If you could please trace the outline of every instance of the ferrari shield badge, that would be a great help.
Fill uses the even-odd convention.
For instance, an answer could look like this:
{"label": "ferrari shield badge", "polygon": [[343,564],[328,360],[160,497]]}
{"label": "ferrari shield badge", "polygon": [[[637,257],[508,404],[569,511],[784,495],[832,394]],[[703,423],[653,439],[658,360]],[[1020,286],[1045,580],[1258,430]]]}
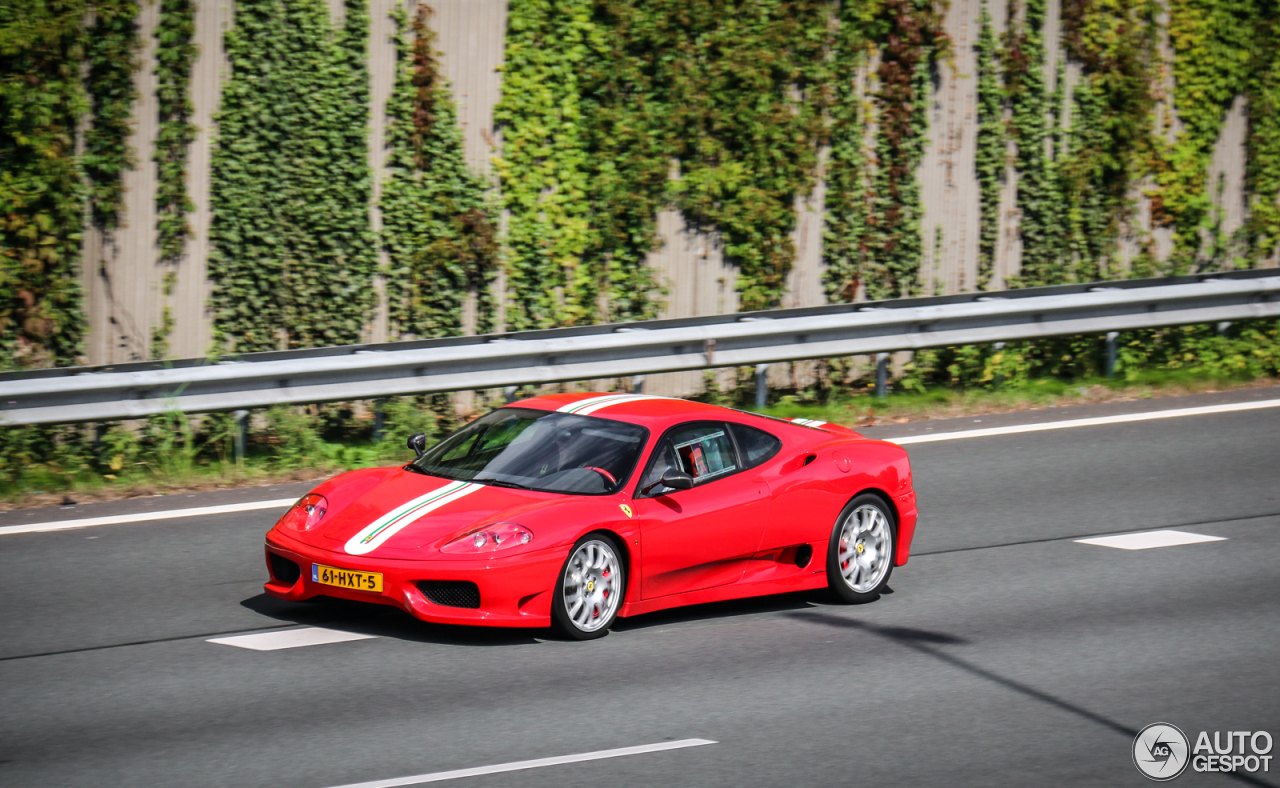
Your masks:
{"label": "ferrari shield badge", "polygon": [[628,518],[632,518],[632,510],[628,505],[624,504],[620,504],[619,506],[622,511]]}

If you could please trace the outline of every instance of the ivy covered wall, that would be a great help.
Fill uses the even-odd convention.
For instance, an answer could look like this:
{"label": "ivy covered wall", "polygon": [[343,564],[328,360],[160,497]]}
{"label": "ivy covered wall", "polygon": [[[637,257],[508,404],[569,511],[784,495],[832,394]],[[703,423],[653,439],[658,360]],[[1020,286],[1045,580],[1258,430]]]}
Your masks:
{"label": "ivy covered wall", "polygon": [[[983,0],[839,3],[827,6],[714,3],[698,10],[651,1],[546,2],[512,2],[505,98],[498,113],[508,146],[501,176],[512,217],[513,281],[545,281],[544,291],[518,286],[511,296],[545,301],[523,306],[535,325],[572,324],[603,298],[601,227],[648,241],[659,208],[683,211],[685,223],[723,245],[744,310],[779,304],[794,257],[795,196],[811,193],[818,176],[826,180],[822,260],[828,299],[878,298],[979,287],[1025,286],[1261,264],[1275,255],[1265,216],[1274,216],[1275,192],[1258,166],[1267,155],[1264,113],[1250,113],[1248,198],[1209,181],[1210,159],[1221,147],[1226,110],[1249,91],[1263,98],[1272,51],[1253,42],[1266,33],[1232,34],[1246,27],[1266,31],[1267,10],[1255,0],[1113,2],[1109,0],[1009,0],[993,10]],[[749,166],[751,139],[771,139],[767,149],[786,167]],[[1224,227],[1223,218],[1246,198],[1260,216],[1239,229]],[[601,183],[627,185],[630,213],[617,212]],[[784,38],[771,40],[768,22],[751,23],[751,13],[786,17]],[[734,104],[733,91],[749,82],[755,105]],[[790,106],[789,113],[766,109],[771,94]],[[772,76],[752,68],[763,56]],[[946,128],[930,128],[930,117],[945,118]],[[751,132],[734,138],[740,120]],[[595,63],[607,77],[593,83]],[[623,140],[612,149],[592,142]],[[770,199],[760,190],[777,182]]]}
{"label": "ivy covered wall", "polygon": [[82,23],[83,5],[41,4],[28,10],[6,3],[0,25],[0,161],[4,162],[0,197],[0,366],[9,367],[30,364],[71,363],[80,352],[83,328],[78,267],[83,216],[84,185],[75,152],[77,121],[88,105],[78,76],[86,45]]}
{"label": "ivy covered wall", "polygon": [[[1016,286],[1255,266],[1275,259],[1266,216],[1273,215],[1277,190],[1264,179],[1273,132],[1255,102],[1265,100],[1278,53],[1262,44],[1272,27],[1269,4],[1252,0],[1177,0],[1124,3],[1107,0],[1063,0],[1055,9],[1059,24],[1050,32],[1045,25],[1050,5],[1043,0],[1012,0],[1003,32],[994,30],[988,16],[981,22],[977,172],[983,188],[980,265],[984,272],[992,268],[1002,217],[994,215],[998,161],[1012,145],[1017,209],[1013,227],[1021,249],[1005,278]],[[1210,183],[1210,163],[1216,152],[1249,172],[1246,193],[1225,194],[1223,178]],[[1224,128],[1230,109],[1242,100],[1250,107],[1246,150],[1225,148]],[[1223,227],[1226,213],[1242,213],[1246,202],[1253,217],[1232,231]],[[1045,57],[1050,44],[1059,52],[1053,63]]]}
{"label": "ivy covered wall", "polygon": [[[5,102],[28,101],[31,62],[50,72],[36,76],[57,100],[42,106],[43,119],[6,113],[6,209],[0,331],[8,364],[71,363],[83,352],[87,307],[92,361],[200,354],[189,325],[213,325],[222,348],[256,349],[451,333],[493,326],[524,328],[702,312],[1275,263],[1280,225],[1279,48],[1272,0],[951,0],[750,0],[439,0],[416,32],[419,4],[406,7],[404,39],[370,34],[369,21],[389,19],[396,0],[348,0],[336,26],[323,0],[244,0],[221,22],[188,0],[159,1],[157,23],[141,31],[149,6],[102,0],[103,13],[82,15],[86,2],[36,4],[42,13],[3,21]],[[115,303],[80,295],[99,253],[79,240],[95,227],[115,229]],[[208,259],[212,295],[169,294],[175,277],[205,278]],[[155,214],[118,208],[125,181],[152,206]],[[373,180],[383,183],[384,234],[373,234]],[[388,267],[385,301],[373,286],[381,247]],[[366,151],[385,144],[389,167],[375,173]],[[386,112],[387,134],[370,141],[367,129]],[[37,196],[23,185],[33,177],[54,185]],[[219,24],[229,30],[225,48],[206,31]],[[20,152],[38,144],[57,154],[38,159]],[[29,57],[36,39],[57,56]],[[102,342],[103,329],[139,339]],[[211,93],[208,69],[227,75]],[[797,281],[824,284],[799,295]]]}
{"label": "ivy covered wall", "polygon": [[160,265],[165,268],[161,288],[164,299],[159,320],[152,327],[150,353],[153,358],[163,359],[171,356],[170,336],[176,325],[173,306],[170,302],[177,284],[177,268],[186,254],[187,242],[192,233],[189,216],[195,208],[188,189],[189,165],[192,144],[196,141],[199,129],[192,120],[195,110],[191,95],[191,75],[200,47],[194,42],[196,13],[195,0],[161,0],[156,34],[155,66],[158,131],[152,158],[156,166],[155,208],[158,256]]}
{"label": "ivy covered wall", "polygon": [[137,160],[129,142],[131,114],[135,93],[138,3],[133,0],[38,0],[0,5],[0,368],[74,364],[82,358],[86,324],[80,266],[86,223],[105,231],[116,230],[123,221],[124,176]]}
{"label": "ivy covered wall", "polygon": [[[468,328],[480,334],[492,330],[494,319],[493,279],[500,260],[494,206],[483,181],[466,164],[453,98],[440,68],[435,32],[429,26],[430,8],[419,5],[411,22],[403,8],[396,9],[398,68],[393,92],[387,104],[387,173],[381,196],[382,243],[390,264],[385,276],[391,337],[404,338],[463,335]],[[474,325],[464,325],[464,306],[468,298],[475,299]]]}
{"label": "ivy covered wall", "polygon": [[919,168],[929,139],[927,113],[939,64],[948,57],[951,42],[942,25],[946,3],[929,0],[888,0],[884,2],[841,3],[832,57],[835,100],[831,109],[831,155],[828,162],[827,220],[825,257],[828,295],[832,300],[883,299],[919,294],[928,284],[921,279],[925,237]]}
{"label": "ivy covered wall", "polygon": [[217,119],[219,136],[212,163],[212,216],[209,273],[215,285],[211,299],[218,348],[248,351],[360,343],[377,304],[372,282],[378,260],[369,214],[373,178],[367,159],[368,94],[367,45],[369,19],[363,0],[346,0],[343,26],[332,27],[326,5],[318,0],[241,0],[225,44],[231,68]]}
{"label": "ivy covered wall", "polygon": [[643,260],[654,246],[658,210],[668,207],[682,211],[686,226],[715,233],[726,257],[737,269],[736,285],[743,310],[779,306],[794,258],[795,200],[812,191],[829,85],[825,56],[830,4],[813,0],[703,0],[693,3],[658,0],[514,0],[511,4],[503,99],[496,118],[503,133],[502,185],[511,220],[509,241],[514,326],[566,325],[603,319],[633,319],[653,315],[657,293]]}

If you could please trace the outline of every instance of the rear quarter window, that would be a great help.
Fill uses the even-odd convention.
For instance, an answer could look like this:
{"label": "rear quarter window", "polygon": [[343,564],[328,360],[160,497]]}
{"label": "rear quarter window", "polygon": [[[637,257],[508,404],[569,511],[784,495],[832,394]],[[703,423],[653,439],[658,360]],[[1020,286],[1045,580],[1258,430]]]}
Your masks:
{"label": "rear quarter window", "polygon": [[777,454],[782,445],[781,441],[771,434],[759,429],[736,423],[730,423],[730,427],[737,442],[745,467],[749,468],[757,466],[767,461]]}

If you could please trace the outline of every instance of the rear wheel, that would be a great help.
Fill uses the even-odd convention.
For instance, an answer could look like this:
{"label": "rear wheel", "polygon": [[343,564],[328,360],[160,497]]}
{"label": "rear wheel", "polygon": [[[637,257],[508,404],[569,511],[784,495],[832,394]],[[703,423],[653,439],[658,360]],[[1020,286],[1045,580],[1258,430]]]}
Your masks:
{"label": "rear wheel", "polygon": [[552,607],[553,622],[561,633],[574,640],[587,640],[604,636],[616,618],[625,590],[625,574],[620,549],[612,538],[603,534],[589,534],[576,543],[559,575]]}
{"label": "rear wheel", "polygon": [[854,604],[870,602],[878,598],[887,584],[892,571],[896,540],[894,512],[883,500],[874,494],[864,493],[854,498],[842,511],[833,528],[828,550],[827,573],[830,587],[841,600]]}

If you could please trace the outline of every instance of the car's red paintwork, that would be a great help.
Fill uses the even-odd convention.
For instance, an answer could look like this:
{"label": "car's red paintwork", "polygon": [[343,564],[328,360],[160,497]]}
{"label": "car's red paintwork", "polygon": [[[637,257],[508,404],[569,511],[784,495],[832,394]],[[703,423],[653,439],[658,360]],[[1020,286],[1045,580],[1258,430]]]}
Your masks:
{"label": "car's red paintwork", "polygon": [[[487,486],[482,490],[447,504],[408,525],[367,555],[347,554],[346,541],[388,511],[450,482],[393,467],[352,471],[325,482],[313,491],[326,497],[330,508],[315,531],[301,532],[277,526],[266,537],[266,550],[296,562],[303,572],[292,586],[271,577],[264,590],[281,599],[300,600],[323,595],[397,606],[428,622],[544,628],[550,624],[553,586],[573,544],[588,532],[609,531],[625,545],[629,579],[619,616],[631,616],[672,607],[826,586],[826,545],[839,511],[858,493],[875,490],[894,506],[898,521],[895,565],[906,564],[918,515],[907,452],[896,444],[866,439],[854,431],[832,424],[808,426],[678,399],[636,397],[622,400],[590,414],[647,427],[650,439],[623,490],[613,495],[571,495]],[[688,421],[737,422],[767,431],[782,441],[782,449],[765,464],[695,488],[652,497],[635,497],[640,478],[656,443],[668,429]],[[492,554],[443,553],[440,546],[473,526],[501,521],[520,523],[536,535],[531,543]],[[342,589],[314,583],[309,572],[312,563],[384,574],[382,594]],[[478,584],[482,604],[477,610],[430,603],[415,584],[424,580],[467,580]],[[558,394],[526,399],[512,406],[552,411],[598,394]],[[812,547],[812,558],[801,568],[794,558],[803,545]]]}

